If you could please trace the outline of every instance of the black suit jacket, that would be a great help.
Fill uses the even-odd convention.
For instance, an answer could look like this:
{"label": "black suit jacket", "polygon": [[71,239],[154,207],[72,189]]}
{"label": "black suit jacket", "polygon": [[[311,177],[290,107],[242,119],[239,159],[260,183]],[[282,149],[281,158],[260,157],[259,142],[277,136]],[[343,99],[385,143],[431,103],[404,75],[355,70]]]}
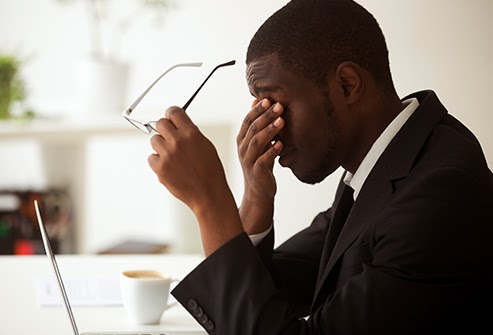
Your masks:
{"label": "black suit jacket", "polygon": [[255,248],[246,234],[239,235],[210,256],[188,275],[172,292],[179,302],[212,334],[437,334],[447,331],[469,333],[481,326],[492,327],[486,322],[492,318],[493,218],[493,176],[488,167],[477,139],[465,126],[448,114],[433,91],[424,91],[411,95],[419,100],[420,105],[382,154],[364,184],[331,253],[325,245],[332,224],[337,219],[338,205],[345,185],[341,182],[331,208],[315,217],[311,225],[273,251],[274,233],[270,234]]}

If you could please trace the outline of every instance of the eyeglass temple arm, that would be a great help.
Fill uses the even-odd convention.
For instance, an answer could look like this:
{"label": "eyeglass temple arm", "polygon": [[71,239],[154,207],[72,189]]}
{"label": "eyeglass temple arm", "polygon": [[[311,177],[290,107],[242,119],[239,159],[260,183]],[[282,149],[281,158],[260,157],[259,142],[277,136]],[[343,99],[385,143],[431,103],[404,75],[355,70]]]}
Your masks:
{"label": "eyeglass temple arm", "polygon": [[194,63],[184,63],[176,64],[172,66],[165,71],[158,77],[155,80],[134,102],[129,106],[125,112],[125,114],[129,115],[135,108],[145,96],[162,77],[175,68],[184,66],[187,67],[198,67],[202,66],[203,62],[196,62]]}
{"label": "eyeglass temple arm", "polygon": [[233,65],[235,64],[235,60],[233,60],[216,66],[210,73],[206,78],[195,92],[185,104],[182,108],[185,110],[187,109],[190,104],[208,80],[217,69],[221,67]]}

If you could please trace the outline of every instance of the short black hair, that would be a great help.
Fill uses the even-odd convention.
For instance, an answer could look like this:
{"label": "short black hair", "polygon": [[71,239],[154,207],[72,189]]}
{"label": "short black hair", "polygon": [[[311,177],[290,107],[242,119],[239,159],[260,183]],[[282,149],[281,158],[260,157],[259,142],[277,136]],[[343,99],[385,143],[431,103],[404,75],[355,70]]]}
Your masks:
{"label": "short black hair", "polygon": [[367,70],[381,88],[394,90],[390,70],[387,45],[383,34],[377,21],[365,8],[351,0],[292,0],[266,20],[253,37],[248,48],[246,60],[247,65],[260,57],[276,53],[280,62],[287,70],[311,80],[320,87],[326,84],[327,76],[331,70],[335,70],[339,64],[345,61],[352,61]]}

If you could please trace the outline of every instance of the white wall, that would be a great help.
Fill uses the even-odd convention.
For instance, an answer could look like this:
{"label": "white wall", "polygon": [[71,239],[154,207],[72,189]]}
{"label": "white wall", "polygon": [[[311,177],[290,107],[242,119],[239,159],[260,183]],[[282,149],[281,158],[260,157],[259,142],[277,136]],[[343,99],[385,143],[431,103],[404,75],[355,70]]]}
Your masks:
{"label": "white wall", "polygon": [[[433,88],[450,111],[472,129],[482,144],[490,166],[493,162],[493,137],[491,133],[493,118],[489,101],[490,80],[493,76],[493,45],[490,40],[493,35],[493,2],[489,0],[408,0],[402,1],[360,0],[380,22],[389,46],[392,70],[398,92],[402,96],[417,90]],[[127,96],[128,103],[165,67],[175,62],[201,59],[223,61],[236,58],[237,65],[218,73],[189,109],[190,114],[198,123],[229,122],[235,134],[251,100],[244,79],[244,57],[249,40],[261,23],[287,0],[181,0],[167,18],[162,29],[157,30],[137,18],[135,24],[122,39],[121,58],[132,65],[131,79]],[[89,144],[88,181],[90,197],[87,216],[91,219],[87,247],[82,251],[92,252],[127,235],[164,240],[177,239],[177,226],[170,224],[173,201],[153,178],[144,160],[149,149],[146,139],[131,138],[95,139]],[[61,6],[54,0],[0,0],[0,50],[14,52],[28,59],[22,72],[29,86],[29,103],[42,114],[72,114],[77,102],[77,67],[88,51],[88,37],[85,17],[80,4],[71,7]],[[315,214],[329,206],[341,170],[316,187],[299,184],[289,171],[276,166],[279,187],[275,218],[278,244],[308,224]],[[27,187],[43,183],[39,170],[40,159],[35,143],[0,143],[1,170],[0,185]],[[235,159],[233,133],[231,140],[230,180],[236,197],[240,199],[242,183],[240,169]],[[127,183],[126,175],[113,174],[119,165],[131,168],[144,184]],[[107,198],[121,196],[122,191],[131,196],[133,206],[122,206],[117,203],[108,203]],[[164,108],[158,96],[148,101],[148,108],[159,115]],[[98,187],[110,172],[113,187]],[[26,153],[22,158],[5,161],[5,157],[19,152]],[[130,0],[118,1],[119,8],[128,8]],[[115,186],[121,184],[129,187],[123,191]],[[138,219],[139,227],[131,223]]]}

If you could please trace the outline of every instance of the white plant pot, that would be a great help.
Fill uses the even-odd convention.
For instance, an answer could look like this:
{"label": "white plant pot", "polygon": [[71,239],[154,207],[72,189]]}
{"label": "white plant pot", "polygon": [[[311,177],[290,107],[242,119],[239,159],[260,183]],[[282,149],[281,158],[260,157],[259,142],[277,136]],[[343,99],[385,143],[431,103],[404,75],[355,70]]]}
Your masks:
{"label": "white plant pot", "polygon": [[75,111],[74,117],[78,119],[89,119],[89,120],[102,118],[115,117],[121,113],[125,107],[125,101],[127,90],[130,66],[125,63],[102,61],[88,60],[80,63],[77,79],[78,81],[77,89],[78,105]]}

